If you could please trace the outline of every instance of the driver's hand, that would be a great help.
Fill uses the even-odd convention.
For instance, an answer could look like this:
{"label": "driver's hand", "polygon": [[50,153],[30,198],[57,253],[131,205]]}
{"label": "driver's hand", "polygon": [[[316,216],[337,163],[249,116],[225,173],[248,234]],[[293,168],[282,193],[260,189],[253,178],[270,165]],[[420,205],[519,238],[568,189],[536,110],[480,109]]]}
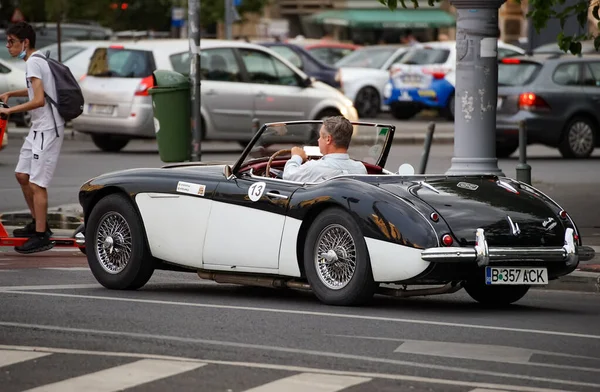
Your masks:
{"label": "driver's hand", "polygon": [[303,164],[307,159],[308,158],[303,148],[299,147],[296,146],[291,149],[291,155],[297,155],[301,157],[302,159]]}

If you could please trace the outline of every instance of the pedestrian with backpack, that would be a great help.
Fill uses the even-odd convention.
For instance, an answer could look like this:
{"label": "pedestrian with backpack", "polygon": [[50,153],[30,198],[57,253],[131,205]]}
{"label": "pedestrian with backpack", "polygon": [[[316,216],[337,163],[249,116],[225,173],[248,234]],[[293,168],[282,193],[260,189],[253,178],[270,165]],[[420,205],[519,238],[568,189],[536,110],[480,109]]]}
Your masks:
{"label": "pedestrian with backpack", "polygon": [[[30,237],[23,245],[15,247],[15,251],[22,253],[33,253],[48,250],[55,246],[51,238],[52,233],[47,222],[48,198],[47,188],[54,174],[64,137],[64,122],[76,117],[83,111],[83,98],[76,82],[74,87],[69,80],[66,93],[56,80],[56,70],[61,71],[61,67],[67,70],[68,75],[60,77],[74,79],[67,67],[49,58],[35,49],[36,34],[32,26],[24,22],[19,22],[9,27],[6,31],[7,41],[6,46],[11,56],[24,60],[26,64],[26,89],[8,92],[0,95],[0,100],[6,103],[10,97],[29,97],[28,102],[9,108],[0,108],[0,115],[21,112],[30,112],[32,119],[31,128],[23,144],[15,171],[17,180],[21,187],[27,204],[34,219],[23,228],[16,229],[12,234],[16,237]],[[67,107],[70,114],[66,117],[60,114],[63,106]]]}

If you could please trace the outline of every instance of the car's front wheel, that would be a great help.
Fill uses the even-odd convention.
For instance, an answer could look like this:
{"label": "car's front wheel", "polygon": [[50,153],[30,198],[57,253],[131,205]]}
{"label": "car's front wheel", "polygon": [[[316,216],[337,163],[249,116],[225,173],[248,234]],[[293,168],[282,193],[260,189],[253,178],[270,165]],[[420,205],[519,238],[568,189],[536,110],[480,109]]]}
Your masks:
{"label": "car's front wheel", "polygon": [[378,286],[373,279],[370,261],[364,237],[355,221],[345,210],[338,208],[330,208],[321,213],[312,224],[308,232],[304,248],[304,267],[307,279],[312,290],[321,302],[331,305],[349,306],[363,304],[372,298]]}
{"label": "car's front wheel", "polygon": [[378,92],[375,88],[371,87],[363,87],[357,94],[355,101],[355,107],[360,118],[371,118],[376,116],[379,112],[381,108],[381,100],[380,96]]}
{"label": "car's front wheel", "polygon": [[496,307],[506,306],[518,301],[526,295],[530,288],[530,286],[524,285],[485,285],[483,276],[479,276],[480,280],[467,281],[464,286],[467,293],[476,301],[484,305]]}
{"label": "car's front wheel", "polygon": [[145,285],[154,272],[154,265],[147,248],[145,231],[141,220],[130,200],[124,194],[111,194],[101,199],[93,208],[85,224],[86,254],[90,268],[97,281],[108,289],[135,290]]}

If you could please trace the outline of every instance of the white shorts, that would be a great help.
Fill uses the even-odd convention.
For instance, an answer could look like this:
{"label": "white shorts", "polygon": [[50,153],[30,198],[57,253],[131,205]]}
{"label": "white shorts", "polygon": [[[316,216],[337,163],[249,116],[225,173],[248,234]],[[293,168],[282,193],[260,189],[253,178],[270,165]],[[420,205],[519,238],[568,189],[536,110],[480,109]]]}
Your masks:
{"label": "white shorts", "polygon": [[53,176],[57,163],[64,137],[64,126],[58,126],[58,138],[54,129],[43,131],[30,131],[24,142],[20,152],[19,160],[16,167],[15,172],[27,174],[30,176],[29,181],[43,188],[47,188]]}

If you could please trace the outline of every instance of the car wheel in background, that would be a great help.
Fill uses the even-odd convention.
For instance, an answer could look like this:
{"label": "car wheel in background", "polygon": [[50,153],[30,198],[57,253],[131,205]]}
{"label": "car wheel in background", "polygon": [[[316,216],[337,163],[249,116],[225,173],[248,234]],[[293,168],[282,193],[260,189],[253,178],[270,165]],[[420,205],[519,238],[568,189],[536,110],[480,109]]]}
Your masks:
{"label": "car wheel in background", "polygon": [[574,117],[566,126],[559,146],[559,150],[564,158],[586,158],[590,156],[595,148],[598,131],[596,124],[591,120],[585,117]]}
{"label": "car wheel in background", "polygon": [[379,113],[381,106],[381,99],[376,89],[371,87],[365,87],[360,89],[356,97],[354,105],[358,113],[359,117],[363,118],[367,118],[374,117]]}
{"label": "car wheel in background", "polygon": [[121,150],[129,143],[130,139],[126,137],[112,135],[102,134],[91,134],[92,140],[97,147],[103,151],[110,152],[117,152]]}
{"label": "car wheel in background", "polygon": [[496,157],[499,158],[507,158],[511,156],[518,148],[518,143],[500,143],[496,142]]}
{"label": "car wheel in background", "polygon": [[364,237],[354,219],[344,210],[340,208],[329,208],[322,212],[315,220],[309,228],[304,247],[304,267],[307,279],[313,291],[319,300],[326,304],[345,306],[359,305],[367,302],[372,298],[378,286],[373,279],[370,261]]}
{"label": "car wheel in background", "polygon": [[22,116],[16,123],[17,126],[22,127],[30,128],[32,123],[32,119],[31,114],[30,112],[24,112],[22,115]]}
{"label": "car wheel in background", "polygon": [[526,295],[531,286],[521,285],[494,286],[485,284],[485,277],[481,274],[477,274],[478,279],[473,281],[467,281],[464,286],[466,292],[476,301],[484,305],[497,307],[500,306],[506,306],[518,301]]}
{"label": "car wheel in background", "polygon": [[94,276],[100,284],[109,289],[126,290],[135,290],[145,285],[154,272],[154,264],[148,251],[144,228],[140,218],[131,202],[124,194],[111,194],[101,199],[93,208],[85,224],[86,254],[90,268]]}
{"label": "car wheel in background", "polygon": [[410,105],[400,105],[398,106],[394,105],[391,109],[391,113],[393,117],[399,120],[408,120],[415,116],[421,111],[418,107]]}
{"label": "car wheel in background", "polygon": [[447,106],[444,110],[444,115],[449,121],[453,121],[455,117],[455,97],[454,93],[453,93],[448,100]]}

